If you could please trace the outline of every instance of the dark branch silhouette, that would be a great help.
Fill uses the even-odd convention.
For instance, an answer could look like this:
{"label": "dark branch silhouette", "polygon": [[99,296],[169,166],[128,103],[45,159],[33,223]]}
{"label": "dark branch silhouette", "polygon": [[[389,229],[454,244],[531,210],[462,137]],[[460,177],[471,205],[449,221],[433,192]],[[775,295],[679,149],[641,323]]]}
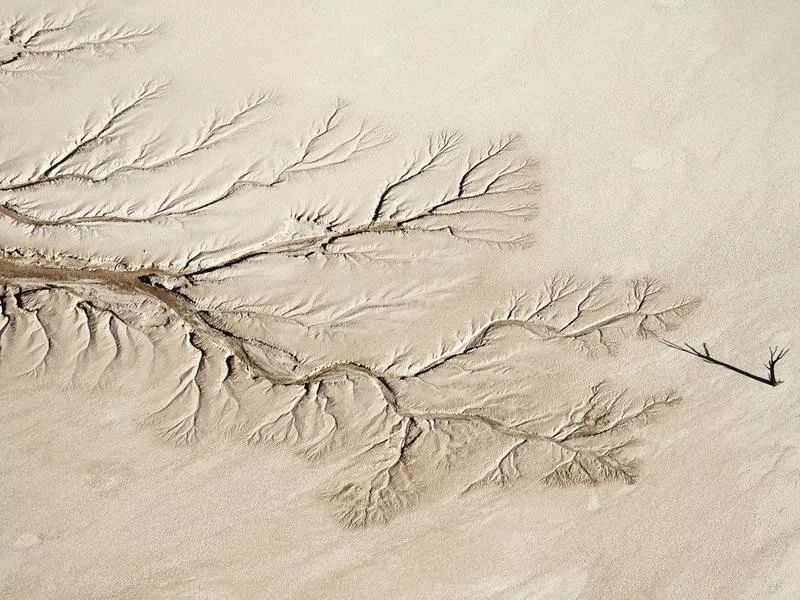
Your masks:
{"label": "dark branch silhouette", "polygon": [[773,387],[778,385],[783,382],[777,379],[775,370],[778,362],[788,354],[788,348],[770,347],[770,356],[768,362],[764,364],[768,371],[768,377],[763,377],[744,370],[731,364],[712,357],[706,343],[702,343],[702,350],[685,343],[681,345],[665,340],[661,341],[669,347],[692,355],[697,357],[708,363],[720,366],[737,373],[746,377]]}

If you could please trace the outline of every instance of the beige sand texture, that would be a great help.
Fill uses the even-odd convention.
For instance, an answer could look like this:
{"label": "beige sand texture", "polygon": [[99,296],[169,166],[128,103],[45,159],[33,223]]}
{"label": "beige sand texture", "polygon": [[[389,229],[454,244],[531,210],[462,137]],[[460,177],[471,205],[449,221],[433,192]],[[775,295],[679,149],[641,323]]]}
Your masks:
{"label": "beige sand texture", "polygon": [[100,1],[6,0],[0,8],[0,597],[12,599],[677,599],[800,598],[800,372],[800,271],[800,5],[793,1],[725,3],[696,0],[447,2]]}

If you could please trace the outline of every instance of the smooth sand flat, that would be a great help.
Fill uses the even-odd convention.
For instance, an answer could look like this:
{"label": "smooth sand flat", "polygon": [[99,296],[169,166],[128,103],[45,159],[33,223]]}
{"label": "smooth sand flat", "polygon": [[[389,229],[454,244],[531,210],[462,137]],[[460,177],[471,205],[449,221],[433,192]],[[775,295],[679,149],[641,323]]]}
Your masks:
{"label": "smooth sand flat", "polygon": [[9,0],[0,10],[0,597],[13,599],[490,598],[519,599],[798,598],[800,547],[799,261],[800,6],[793,2],[727,4],[686,0],[486,2],[100,2],[82,5],[49,0]]}

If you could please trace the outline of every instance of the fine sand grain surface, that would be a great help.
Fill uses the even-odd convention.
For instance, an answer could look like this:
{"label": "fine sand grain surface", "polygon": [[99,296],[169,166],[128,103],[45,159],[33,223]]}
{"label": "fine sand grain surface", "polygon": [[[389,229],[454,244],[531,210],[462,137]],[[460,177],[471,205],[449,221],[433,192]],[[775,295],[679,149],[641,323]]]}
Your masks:
{"label": "fine sand grain surface", "polygon": [[677,599],[800,598],[800,75],[800,4],[794,1],[570,0],[431,2],[98,1],[6,0],[0,8],[0,597],[12,599]]}

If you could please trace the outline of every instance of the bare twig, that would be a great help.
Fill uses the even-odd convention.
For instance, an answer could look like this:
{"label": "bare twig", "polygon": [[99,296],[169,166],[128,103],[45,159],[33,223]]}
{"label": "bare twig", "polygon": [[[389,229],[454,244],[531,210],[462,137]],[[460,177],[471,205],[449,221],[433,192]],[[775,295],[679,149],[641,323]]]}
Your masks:
{"label": "bare twig", "polygon": [[703,343],[701,348],[697,348],[686,343],[682,345],[666,340],[660,340],[666,345],[671,348],[697,357],[707,363],[717,365],[764,384],[774,387],[783,382],[776,377],[776,366],[779,361],[786,356],[788,352],[788,348],[770,347],[770,356],[768,360],[764,365],[768,372],[766,377],[760,376],[723,361],[712,356],[706,343]]}

